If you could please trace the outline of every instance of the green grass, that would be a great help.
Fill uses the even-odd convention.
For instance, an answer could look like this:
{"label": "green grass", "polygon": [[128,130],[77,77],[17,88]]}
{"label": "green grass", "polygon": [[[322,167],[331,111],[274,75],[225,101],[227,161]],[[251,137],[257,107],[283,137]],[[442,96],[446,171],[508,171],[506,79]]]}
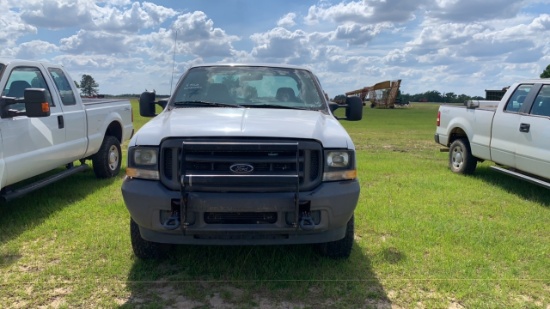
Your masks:
{"label": "green grass", "polygon": [[[453,175],[447,168],[447,153],[439,153],[439,146],[433,142],[437,104],[414,104],[409,108],[387,110],[366,108],[361,122],[342,122],[352,136],[357,149],[359,173],[362,191],[356,213],[356,238],[351,257],[347,260],[337,261],[321,258],[308,246],[217,247],[205,246],[180,247],[170,259],[161,262],[137,260],[133,255],[129,239],[129,216],[122,200],[120,191],[124,170],[117,179],[97,180],[91,170],[71,177],[14,201],[0,205],[0,307],[21,308],[49,307],[56,308],[114,308],[216,308],[224,305],[228,308],[515,308],[550,308],[550,191],[492,171],[489,162],[479,164],[474,176]],[[148,120],[135,115],[135,126],[139,127]]]}

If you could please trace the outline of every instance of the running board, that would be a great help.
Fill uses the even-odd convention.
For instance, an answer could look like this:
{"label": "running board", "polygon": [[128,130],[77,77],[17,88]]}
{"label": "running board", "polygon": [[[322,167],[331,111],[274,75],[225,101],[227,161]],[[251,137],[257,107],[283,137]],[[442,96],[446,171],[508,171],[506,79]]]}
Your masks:
{"label": "running board", "polygon": [[543,187],[547,189],[550,189],[550,182],[546,181],[533,177],[517,172],[504,168],[497,166],[491,166],[491,168],[502,173],[521,179],[535,184]]}
{"label": "running board", "polygon": [[86,164],[82,164],[78,166],[74,166],[63,171],[32,183],[20,188],[14,190],[10,190],[2,193],[1,196],[2,199],[7,202],[20,197],[26,194],[41,188],[65,178],[74,174],[87,170],[90,167]]}

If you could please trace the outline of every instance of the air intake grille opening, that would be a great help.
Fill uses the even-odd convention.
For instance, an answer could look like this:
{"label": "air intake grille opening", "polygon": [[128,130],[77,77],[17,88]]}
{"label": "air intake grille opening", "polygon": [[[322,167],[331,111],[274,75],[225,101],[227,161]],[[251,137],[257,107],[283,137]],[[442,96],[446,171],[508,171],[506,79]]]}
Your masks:
{"label": "air intake grille opening", "polygon": [[204,212],[204,219],[205,223],[210,224],[274,224],[277,220],[277,213],[275,212],[212,212]]}

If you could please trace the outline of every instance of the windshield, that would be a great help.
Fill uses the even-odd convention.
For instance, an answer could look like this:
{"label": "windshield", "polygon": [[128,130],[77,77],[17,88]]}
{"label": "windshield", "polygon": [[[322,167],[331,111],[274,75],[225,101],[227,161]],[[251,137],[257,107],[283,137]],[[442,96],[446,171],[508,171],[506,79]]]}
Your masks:
{"label": "windshield", "polygon": [[291,108],[317,110],[325,108],[324,98],[317,85],[315,76],[306,70],[287,68],[248,66],[212,66],[191,68],[178,84],[172,103],[179,106],[194,106],[198,105],[202,106],[212,103],[213,106],[228,106],[258,108]]}

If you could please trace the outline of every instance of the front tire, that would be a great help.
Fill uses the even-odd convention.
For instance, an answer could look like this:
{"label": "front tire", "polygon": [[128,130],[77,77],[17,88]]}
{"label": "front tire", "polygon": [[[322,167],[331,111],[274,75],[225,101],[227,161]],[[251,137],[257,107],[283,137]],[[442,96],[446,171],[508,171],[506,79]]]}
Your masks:
{"label": "front tire", "polygon": [[122,155],[120,143],[118,139],[114,136],[106,135],[99,150],[92,158],[93,168],[95,174],[97,178],[110,178],[116,176],[119,172],[121,167],[122,159]]}
{"label": "front tire", "polygon": [[157,260],[166,258],[168,256],[168,252],[171,245],[152,242],[143,239],[140,234],[139,227],[136,222],[132,219],[130,219],[130,233],[132,248],[135,256],[141,259],[147,260],[153,259]]}
{"label": "front tire", "polygon": [[350,256],[353,245],[354,237],[354,216],[352,215],[346,226],[346,233],[343,239],[335,241],[325,243],[317,244],[316,248],[320,255],[334,259],[342,259],[347,258]]}
{"label": "front tire", "polygon": [[449,166],[451,171],[455,173],[464,174],[473,174],[476,168],[477,164],[477,159],[472,155],[470,145],[466,138],[460,138],[453,141],[450,146],[449,153]]}

